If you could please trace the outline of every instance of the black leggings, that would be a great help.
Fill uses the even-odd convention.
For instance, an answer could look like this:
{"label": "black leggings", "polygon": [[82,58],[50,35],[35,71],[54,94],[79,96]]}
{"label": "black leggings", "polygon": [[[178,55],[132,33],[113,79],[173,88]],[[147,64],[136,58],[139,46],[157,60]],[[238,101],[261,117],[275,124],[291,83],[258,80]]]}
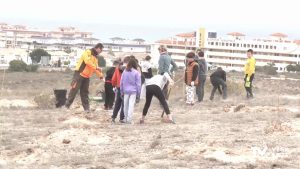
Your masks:
{"label": "black leggings", "polygon": [[165,112],[167,115],[171,113],[170,112],[169,108],[162,91],[160,87],[156,85],[150,85],[146,86],[146,100],[143,111],[143,116],[146,116],[149,108],[150,107],[153,96],[157,97],[160,103],[163,107]]}

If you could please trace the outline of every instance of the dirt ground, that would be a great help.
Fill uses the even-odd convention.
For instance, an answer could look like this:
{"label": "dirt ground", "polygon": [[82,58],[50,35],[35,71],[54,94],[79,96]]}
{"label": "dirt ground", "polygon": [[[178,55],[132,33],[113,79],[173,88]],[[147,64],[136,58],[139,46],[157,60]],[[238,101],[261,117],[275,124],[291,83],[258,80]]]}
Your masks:
{"label": "dirt ground", "polygon": [[[112,111],[103,111],[103,103],[91,101],[91,106],[96,109],[88,117],[83,113],[78,95],[70,111],[54,108],[53,89],[68,89],[72,76],[72,72],[7,73],[3,77],[3,71],[0,75],[1,81],[0,106],[0,168],[37,169],[91,169],[130,168],[149,169],[162,168],[171,169],[175,168],[182,169],[273,169],[277,168],[292,169],[300,168],[300,82],[290,78],[300,78],[298,74],[272,77],[257,74],[254,83],[255,99],[249,100],[245,99],[245,93],[242,83],[242,75],[238,73],[228,73],[228,98],[224,102],[217,93],[214,101],[209,101],[211,85],[208,78],[206,82],[206,90],[204,102],[196,103],[193,107],[185,105],[183,85],[178,72],[177,82],[172,91],[169,102],[171,113],[175,116],[176,124],[170,124],[162,123],[160,116],[162,109],[155,98],[154,99],[144,125],[137,124],[142,112],[144,100],[135,106],[134,125],[111,124],[110,119]],[[90,86],[90,95],[94,96],[97,91],[103,88],[103,82],[93,77]]]}

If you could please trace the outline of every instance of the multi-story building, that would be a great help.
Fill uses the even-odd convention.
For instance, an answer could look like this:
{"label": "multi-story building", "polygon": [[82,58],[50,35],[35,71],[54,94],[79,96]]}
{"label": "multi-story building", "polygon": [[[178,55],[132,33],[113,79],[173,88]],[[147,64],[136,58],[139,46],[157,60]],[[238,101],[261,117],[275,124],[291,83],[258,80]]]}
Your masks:
{"label": "multi-story building", "polygon": [[0,48],[20,48],[26,49],[30,48],[31,49],[36,46],[43,47],[47,49],[48,47],[54,50],[61,50],[65,47],[73,46],[80,47],[91,46],[99,41],[99,39],[93,38],[91,32],[86,32],[80,31],[73,27],[59,27],[57,30],[51,31],[42,30],[26,28],[25,26],[19,25],[10,25],[1,23],[0,26]]}
{"label": "multi-story building", "polygon": [[246,57],[246,52],[249,48],[254,50],[254,56],[256,59],[256,66],[263,66],[268,64],[272,64],[276,67],[278,72],[286,71],[286,66],[290,64],[300,64],[300,45],[298,41],[289,40],[285,34],[279,33],[272,33],[269,37],[265,38],[259,38],[247,39],[245,35],[241,33],[237,32],[227,33],[228,37],[222,38],[217,37],[217,32],[206,31],[205,29],[199,29],[197,32],[199,39],[196,45],[205,50],[205,54],[208,62],[213,65],[220,66],[226,69],[230,70],[234,70],[241,71],[245,63]]}
{"label": "multi-story building", "polygon": [[[77,50],[83,50],[81,49],[91,48],[95,44],[99,42],[99,39],[93,38],[91,32],[86,32],[80,31],[73,27],[60,27],[53,31],[44,30],[28,28],[26,26],[18,25],[11,25],[3,23],[0,23],[0,54],[1,60],[0,67],[8,67],[9,60],[21,59],[28,64],[30,64],[32,60],[28,56],[33,49],[40,48],[44,49],[53,55],[51,62],[52,63],[56,62],[59,58],[64,60],[68,57],[72,58],[77,56],[78,53]],[[76,56],[72,55],[76,54]]]}
{"label": "multi-story building", "polygon": [[[152,51],[151,55],[155,56],[159,56],[158,50],[157,50],[159,45],[164,45],[167,47],[169,55],[171,55],[172,59],[176,62],[176,64],[180,67],[184,66],[184,62],[185,56],[189,51],[195,51],[196,49],[196,42],[197,44],[196,37],[196,32],[187,32],[189,33],[184,33],[178,34],[174,37],[173,37],[166,39],[159,40],[153,45],[152,46]],[[158,60],[157,58],[154,60]]]}
{"label": "multi-story building", "polygon": [[286,71],[286,66],[290,64],[300,64],[300,40],[289,40],[285,34],[279,33],[274,33],[266,38],[261,38],[247,39],[244,34],[237,32],[228,33],[226,37],[218,37],[216,31],[208,31],[202,27],[196,32],[176,35],[175,37],[164,40],[157,41],[157,45],[162,44],[166,45],[171,56],[177,63],[180,67],[184,65],[185,54],[190,51],[194,51],[196,48],[200,48],[205,51],[205,56],[209,65],[220,66],[228,70],[233,70],[242,71],[246,58],[246,52],[249,48],[254,50],[254,57],[256,58],[257,66],[262,66],[273,63],[279,72]]}

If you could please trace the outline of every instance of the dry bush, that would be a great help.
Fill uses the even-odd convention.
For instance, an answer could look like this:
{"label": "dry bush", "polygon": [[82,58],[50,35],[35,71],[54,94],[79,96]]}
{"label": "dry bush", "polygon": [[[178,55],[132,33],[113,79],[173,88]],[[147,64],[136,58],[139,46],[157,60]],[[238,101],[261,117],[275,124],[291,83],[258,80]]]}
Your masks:
{"label": "dry bush", "polygon": [[266,134],[270,134],[278,132],[284,132],[282,133],[291,132],[292,130],[292,129],[290,125],[288,123],[279,121],[280,120],[275,120],[277,121],[270,122],[272,123],[267,125],[269,126],[266,126],[265,131]]}
{"label": "dry bush", "polygon": [[232,95],[239,96],[242,94],[240,93],[245,93],[244,83],[243,82],[239,82],[234,80],[227,80],[227,91],[228,95]]}
{"label": "dry bush", "polygon": [[54,99],[53,95],[47,94],[41,94],[36,96],[35,95],[34,100],[38,106],[38,108],[43,109],[51,109],[55,108],[55,97]]}

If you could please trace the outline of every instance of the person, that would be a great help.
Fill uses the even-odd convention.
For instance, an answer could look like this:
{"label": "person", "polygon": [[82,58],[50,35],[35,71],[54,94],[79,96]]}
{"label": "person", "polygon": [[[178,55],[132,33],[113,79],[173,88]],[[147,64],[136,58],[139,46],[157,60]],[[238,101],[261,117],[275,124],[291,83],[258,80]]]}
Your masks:
{"label": "person", "polygon": [[113,66],[108,69],[106,73],[104,88],[105,88],[105,100],[104,109],[107,110],[111,110],[113,106],[115,98],[115,94],[113,88],[112,81],[112,77],[115,71],[117,65],[119,65],[121,61],[120,60],[116,60],[113,62]]}
{"label": "person", "polygon": [[141,62],[141,70],[143,75],[145,79],[146,80],[147,80],[153,77],[152,68],[152,64],[150,63],[151,57],[151,56],[147,55],[145,58],[145,60]]}
{"label": "person", "polygon": [[72,83],[71,84],[71,89],[69,93],[68,98],[65,105],[66,108],[69,109],[74,100],[79,89],[80,91],[81,101],[85,112],[88,113],[90,112],[89,97],[88,99],[89,89],[89,84],[90,78],[94,72],[95,73],[96,73],[99,78],[103,79],[102,69],[98,66],[98,62],[97,55],[101,53],[103,49],[103,45],[100,43],[98,43],[91,49],[85,51],[82,55],[77,63],[74,74]]}
{"label": "person", "polygon": [[168,54],[167,49],[164,45],[160,45],[158,49],[158,50],[160,54],[159,60],[158,63],[158,74],[164,75],[162,74],[166,73],[169,73],[170,76],[170,70],[171,58]]}
{"label": "person", "polygon": [[198,53],[196,57],[196,60],[199,66],[199,85],[196,86],[196,93],[198,97],[198,102],[202,102],[204,97],[204,88],[206,79],[207,69],[207,63],[204,57],[204,52],[200,50],[199,52],[198,50]]}
{"label": "person", "polygon": [[124,99],[124,108],[125,122],[128,123],[133,123],[132,120],[134,109],[134,107],[136,100],[140,94],[141,88],[141,74],[138,72],[137,67],[138,67],[137,63],[135,59],[130,59],[128,64],[125,70],[122,75],[120,85],[120,90],[121,94]]}
{"label": "person", "polygon": [[124,117],[123,99],[121,95],[120,88],[120,83],[122,74],[127,65],[127,64],[129,61],[130,57],[126,57],[122,60],[124,61],[120,63],[118,67],[116,67],[115,71],[112,78],[112,86],[113,86],[116,93],[116,97],[115,104],[112,117],[112,123],[115,123],[115,118],[117,117],[119,110],[120,112],[120,118],[119,122],[121,123],[125,123]]}
{"label": "person", "polygon": [[246,91],[247,95],[246,95],[248,99],[251,98],[253,98],[252,86],[253,78],[254,80],[255,68],[256,61],[255,58],[253,56],[253,50],[251,49],[250,48],[247,52],[247,56],[248,58],[244,67],[245,76],[244,79],[244,84]]}
{"label": "person", "polygon": [[[158,49],[160,54],[158,66],[158,74],[164,75],[162,74],[167,73],[171,76],[173,72],[177,67],[176,63],[172,60],[170,54],[169,56],[167,50],[166,46],[162,45],[160,45]],[[163,89],[163,93],[165,97],[167,97],[168,89],[168,82],[164,87]]]}
{"label": "person", "polygon": [[151,61],[151,56],[147,55],[144,60],[144,61],[141,62],[140,67],[141,65],[142,77],[142,83],[140,99],[145,99],[146,89],[145,81],[147,81],[153,77],[152,68],[153,65],[151,64],[150,59]]}
{"label": "person", "polygon": [[163,120],[164,122],[173,123],[174,123],[174,121],[171,116],[168,104],[165,97],[164,96],[162,90],[168,81],[171,86],[174,84],[174,83],[169,74],[165,72],[163,75],[161,75],[159,74],[154,76],[146,82],[146,101],[143,110],[142,118],[140,120],[140,124],[143,124],[149,108],[150,107],[153,96],[154,96],[158,99],[164,110],[167,115],[167,119]]}
{"label": "person", "polygon": [[[214,99],[214,95],[217,89],[218,89],[220,93],[222,93],[223,100],[224,99],[228,98],[227,97],[227,91],[226,76],[226,72],[220,67],[219,66],[215,72],[211,74],[210,78],[211,84],[212,82],[213,87],[210,98],[210,100],[213,100]],[[222,91],[220,91],[219,87],[222,86]]]}
{"label": "person", "polygon": [[198,74],[199,68],[198,64],[195,60],[195,53],[193,52],[189,52],[186,56],[187,66],[185,71],[185,75],[186,93],[186,104],[190,105],[194,105],[194,96],[195,86],[197,86],[199,82]]}

